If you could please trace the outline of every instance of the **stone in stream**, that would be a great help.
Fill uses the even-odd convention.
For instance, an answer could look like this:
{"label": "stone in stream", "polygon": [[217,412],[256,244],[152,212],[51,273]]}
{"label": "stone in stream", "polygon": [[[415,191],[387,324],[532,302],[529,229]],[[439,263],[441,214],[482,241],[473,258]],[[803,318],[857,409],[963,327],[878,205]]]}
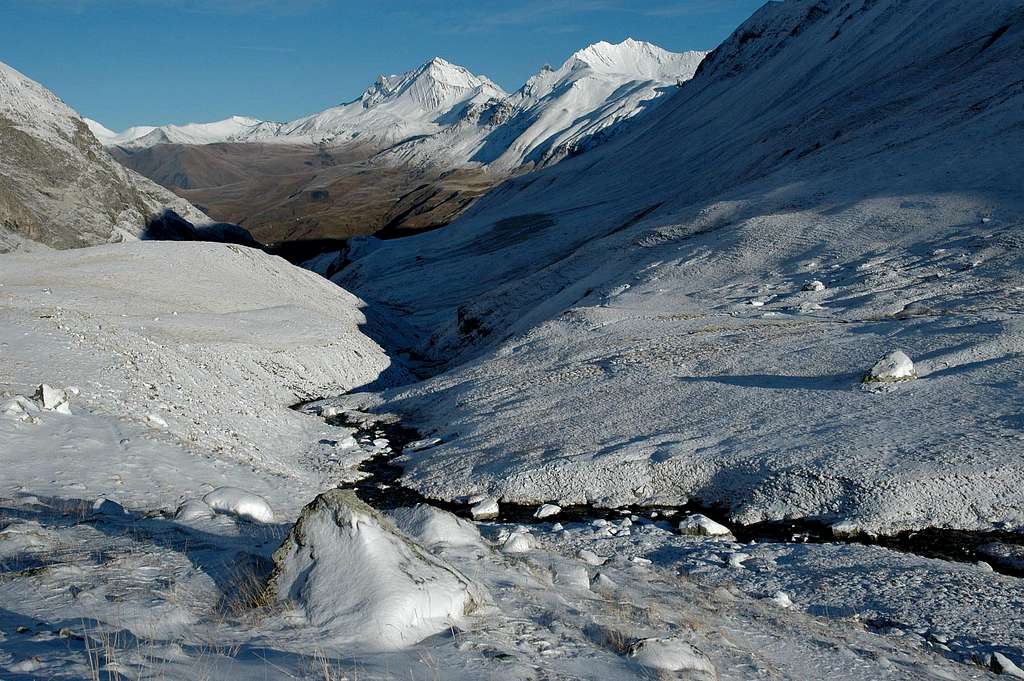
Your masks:
{"label": "stone in stream", "polygon": [[537,519],[542,519],[556,515],[562,511],[561,507],[555,504],[545,503],[536,510],[533,517]]}
{"label": "stone in stream", "polygon": [[696,536],[721,537],[731,536],[731,530],[727,527],[713,520],[702,514],[693,514],[681,521],[678,526],[680,534]]}
{"label": "stone in stream", "polygon": [[486,520],[498,518],[500,510],[497,499],[493,497],[486,497],[471,507],[470,512],[474,520]]}

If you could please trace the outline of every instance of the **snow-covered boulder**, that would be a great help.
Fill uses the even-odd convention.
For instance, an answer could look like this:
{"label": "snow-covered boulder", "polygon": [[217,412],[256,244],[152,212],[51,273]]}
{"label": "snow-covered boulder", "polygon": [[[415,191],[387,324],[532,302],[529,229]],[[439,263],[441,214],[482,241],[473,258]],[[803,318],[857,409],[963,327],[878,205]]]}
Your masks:
{"label": "snow-covered boulder", "polygon": [[186,522],[210,518],[214,515],[214,510],[204,501],[197,499],[193,499],[183,502],[178,508],[174,517],[177,520]]}
{"label": "snow-covered boulder", "polygon": [[917,377],[913,361],[906,353],[900,350],[894,350],[880,359],[864,377],[864,383],[891,383],[916,379]]}
{"label": "snow-covered boulder", "polygon": [[526,553],[536,548],[536,540],[534,536],[528,532],[524,531],[519,531],[511,534],[504,542],[501,548],[502,552],[510,554]]}
{"label": "snow-covered boulder", "polygon": [[679,532],[684,535],[716,537],[720,537],[731,536],[731,530],[727,527],[702,514],[693,514],[684,519],[679,523],[678,528]]}
{"label": "snow-covered boulder", "polygon": [[590,585],[590,577],[588,571],[584,566],[577,563],[567,563],[556,568],[554,575],[554,584],[562,586],[568,586],[589,589]]}
{"label": "snow-covered boulder", "polygon": [[677,638],[649,638],[639,640],[630,647],[629,656],[633,661],[647,668],[675,672],[686,672],[694,679],[716,679],[716,669],[707,656],[692,644]]}
{"label": "snow-covered boulder", "polygon": [[482,545],[480,533],[474,524],[451,513],[427,504],[419,504],[414,507],[398,509],[391,513],[391,517],[397,527],[409,537],[418,543],[430,549],[441,547],[473,547]]}
{"label": "snow-covered boulder", "polygon": [[357,498],[352,491],[334,489],[320,495],[303,510],[288,537],[274,555],[275,568],[268,585],[269,596],[278,602],[291,601],[301,606],[309,620],[326,640],[349,651],[354,647],[365,650],[390,650],[405,647],[455,626],[464,626],[466,617],[488,600],[485,589],[399,532],[388,519]]}
{"label": "snow-covered boulder", "polygon": [[203,501],[211,508],[216,511],[233,515],[255,522],[268,523],[273,521],[274,515],[270,504],[263,498],[253,493],[237,488],[228,486],[217,488],[204,496]]}
{"label": "snow-covered boulder", "polygon": [[822,281],[818,280],[813,280],[805,283],[802,287],[802,291],[807,292],[818,292],[822,291],[826,289],[826,285]]}

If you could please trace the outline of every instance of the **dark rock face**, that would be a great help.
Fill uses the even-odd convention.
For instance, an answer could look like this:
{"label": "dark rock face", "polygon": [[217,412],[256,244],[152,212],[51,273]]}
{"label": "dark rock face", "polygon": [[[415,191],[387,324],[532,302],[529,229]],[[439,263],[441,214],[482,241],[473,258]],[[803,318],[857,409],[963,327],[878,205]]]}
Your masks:
{"label": "dark rock face", "polygon": [[149,221],[140,237],[146,240],[185,241],[205,241],[221,243],[231,243],[259,249],[265,248],[249,232],[240,226],[229,223],[215,223],[197,227],[172,210],[168,209]]}

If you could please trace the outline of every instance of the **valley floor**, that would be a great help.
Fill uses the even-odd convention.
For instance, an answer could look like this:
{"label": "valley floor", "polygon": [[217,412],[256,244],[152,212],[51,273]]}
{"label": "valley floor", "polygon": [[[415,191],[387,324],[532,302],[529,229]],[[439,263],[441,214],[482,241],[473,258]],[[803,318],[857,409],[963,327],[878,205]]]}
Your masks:
{"label": "valley floor", "polygon": [[[455,628],[399,651],[376,652],[338,645],[297,608],[270,607],[259,598],[272,556],[305,504],[324,489],[362,477],[354,468],[369,458],[402,454],[403,441],[385,441],[379,417],[367,417],[359,430],[316,415],[325,405],[299,412],[288,407],[296,402],[408,382],[411,377],[359,330],[366,324],[358,300],[324,280],[253,250],[210,244],[142,243],[56,254],[5,256],[0,278],[0,350],[3,360],[0,438],[0,678],[173,679],[737,679],[984,679],[993,652],[1019,662],[1024,654],[1024,582],[982,564],[949,562],[862,544],[781,542],[743,543],[726,538],[682,536],[674,528],[682,516],[650,511],[525,523],[479,522],[480,538],[430,547],[436,554],[485,587],[492,601]],[[191,512],[197,500],[222,487],[238,488],[265,499],[274,513],[257,521],[229,513]],[[690,646],[690,665],[670,670],[639,643],[648,637]],[[29,399],[41,383],[54,385],[69,409],[40,409]]]}

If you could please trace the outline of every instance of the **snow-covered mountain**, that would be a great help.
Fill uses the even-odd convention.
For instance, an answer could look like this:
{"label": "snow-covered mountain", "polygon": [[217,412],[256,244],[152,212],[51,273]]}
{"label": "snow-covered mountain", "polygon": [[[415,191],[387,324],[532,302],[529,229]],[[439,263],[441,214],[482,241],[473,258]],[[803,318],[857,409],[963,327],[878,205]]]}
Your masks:
{"label": "snow-covered mountain", "polygon": [[148,218],[169,206],[192,220],[203,222],[209,219],[182,199],[116,162],[96,139],[82,119],[50,91],[5,64],[0,63],[0,232],[0,251],[29,247],[33,244],[64,248],[104,243],[134,237],[143,229]]}
{"label": "snow-covered mountain", "polygon": [[212,123],[187,124],[181,126],[171,125],[157,127],[151,126],[140,126],[130,128],[121,133],[115,133],[99,123],[88,118],[84,119],[95,136],[106,146],[150,147],[159,144],[182,144],[199,145],[223,142],[252,141],[275,136],[280,128],[280,124],[264,122],[254,118],[241,116],[234,116]]}
{"label": "snow-covered mountain", "polygon": [[511,96],[468,111],[462,120],[437,135],[408,142],[389,151],[394,156],[423,163],[443,158],[450,163],[476,162],[507,170],[531,162],[538,164],[579,151],[598,140],[601,133],[653,106],[656,100],[693,75],[706,53],[702,52],[673,53],[649,43],[629,39],[619,44],[597,43],[575,53],[558,69],[544,68]]}
{"label": "snow-covered mountain", "polygon": [[389,159],[421,165],[447,165],[485,164],[509,170],[527,162],[540,162],[578,150],[600,133],[650,107],[654,100],[693,75],[705,52],[672,53],[651,44],[629,39],[617,45],[601,42],[575,53],[557,70],[545,68],[511,96],[487,78],[438,58],[402,75],[382,76],[356,100],[288,123],[274,123],[238,116],[214,123],[155,127],[143,126],[116,133],[91,120],[92,131],[108,146],[147,148],[162,144],[206,144],[220,142],[270,142],[294,144],[369,145],[385,151]]}
{"label": "snow-covered mountain", "polygon": [[460,117],[467,107],[505,98],[506,94],[500,87],[485,77],[474,75],[466,69],[435,57],[416,70],[397,76],[382,76],[357,100],[284,125],[280,135],[290,139],[301,139],[338,144],[353,140],[390,146],[413,137],[433,134]]}

